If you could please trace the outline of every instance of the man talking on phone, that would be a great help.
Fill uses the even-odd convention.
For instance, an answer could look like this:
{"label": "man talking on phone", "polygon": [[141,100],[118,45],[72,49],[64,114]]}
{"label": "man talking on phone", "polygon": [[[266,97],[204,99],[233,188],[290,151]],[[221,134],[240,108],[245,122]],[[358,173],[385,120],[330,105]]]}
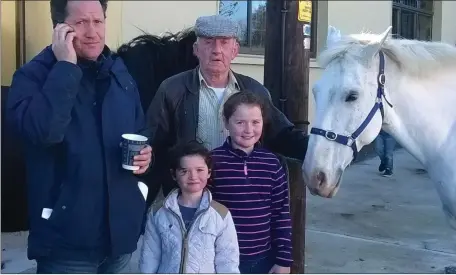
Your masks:
{"label": "man talking on phone", "polygon": [[127,133],[141,133],[145,122],[136,85],[121,59],[115,56],[105,44],[105,29],[107,1],[82,1],[50,0],[51,15],[54,26],[52,43],[29,62],[15,72],[7,101],[7,118],[24,143],[28,186],[28,207],[30,227],[28,242],[28,258],[37,260],[37,273],[122,273],[129,262],[143,228],[146,208],[144,191],[140,189],[139,176],[148,170],[151,161],[152,149],[148,145],[135,157],[134,165],[140,168],[133,172],[122,168],[121,135]]}

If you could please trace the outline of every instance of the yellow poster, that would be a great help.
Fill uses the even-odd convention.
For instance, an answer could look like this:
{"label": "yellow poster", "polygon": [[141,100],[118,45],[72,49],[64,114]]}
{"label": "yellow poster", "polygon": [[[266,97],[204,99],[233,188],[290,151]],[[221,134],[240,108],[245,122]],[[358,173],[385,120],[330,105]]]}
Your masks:
{"label": "yellow poster", "polygon": [[312,1],[308,0],[299,0],[298,3],[299,3],[298,10],[298,20],[300,21],[307,22],[311,22],[312,14]]}

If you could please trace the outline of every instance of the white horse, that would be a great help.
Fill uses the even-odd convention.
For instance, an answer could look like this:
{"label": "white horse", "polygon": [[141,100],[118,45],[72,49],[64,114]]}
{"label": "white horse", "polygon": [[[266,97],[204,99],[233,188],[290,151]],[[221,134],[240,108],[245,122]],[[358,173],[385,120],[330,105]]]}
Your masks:
{"label": "white horse", "polygon": [[318,61],[324,69],[322,76],[313,88],[316,110],[307,153],[302,168],[304,180],[312,194],[330,198],[337,193],[344,171],[362,147],[372,142],[382,128],[392,136],[425,167],[434,183],[450,225],[456,229],[456,47],[445,43],[395,39],[389,38],[390,27],[381,35],[365,34],[342,36],[337,29],[330,27],[328,31],[327,48],[320,55]]}

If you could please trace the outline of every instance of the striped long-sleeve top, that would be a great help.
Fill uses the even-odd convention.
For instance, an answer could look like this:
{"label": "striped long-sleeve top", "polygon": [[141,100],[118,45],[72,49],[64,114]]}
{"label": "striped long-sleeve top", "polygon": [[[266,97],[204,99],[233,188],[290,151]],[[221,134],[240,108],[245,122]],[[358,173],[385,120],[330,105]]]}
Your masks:
{"label": "striped long-sleeve top", "polygon": [[275,264],[286,267],[290,267],[292,263],[291,223],[287,181],[284,170],[277,157],[267,150],[257,146],[249,155],[240,150],[234,149],[229,145],[229,137],[222,146],[214,149],[212,153],[214,162],[213,175],[213,181],[210,186],[214,199],[224,205],[231,211],[237,232],[240,251],[240,260],[255,260],[272,255],[275,259]]}

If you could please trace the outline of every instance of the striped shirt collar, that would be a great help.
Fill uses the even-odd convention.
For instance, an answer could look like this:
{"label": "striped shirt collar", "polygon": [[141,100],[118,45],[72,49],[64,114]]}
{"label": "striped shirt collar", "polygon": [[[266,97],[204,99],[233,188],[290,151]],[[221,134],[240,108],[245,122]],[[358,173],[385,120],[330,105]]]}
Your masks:
{"label": "striped shirt collar", "polygon": [[[226,149],[228,152],[236,156],[236,157],[243,158],[248,157],[247,153],[240,149],[237,149],[232,146],[231,142],[231,138],[229,135],[222,146],[222,148]],[[251,155],[259,149],[261,148],[261,144],[259,140],[254,146],[254,148],[250,154]]]}
{"label": "striped shirt collar", "polygon": [[[238,90],[240,90],[239,84],[238,83],[234,75],[230,69],[229,74],[229,79],[227,87],[231,86]],[[198,72],[200,84],[204,84],[206,87],[210,87],[209,86],[203,76],[201,72],[201,70],[199,67]]]}

